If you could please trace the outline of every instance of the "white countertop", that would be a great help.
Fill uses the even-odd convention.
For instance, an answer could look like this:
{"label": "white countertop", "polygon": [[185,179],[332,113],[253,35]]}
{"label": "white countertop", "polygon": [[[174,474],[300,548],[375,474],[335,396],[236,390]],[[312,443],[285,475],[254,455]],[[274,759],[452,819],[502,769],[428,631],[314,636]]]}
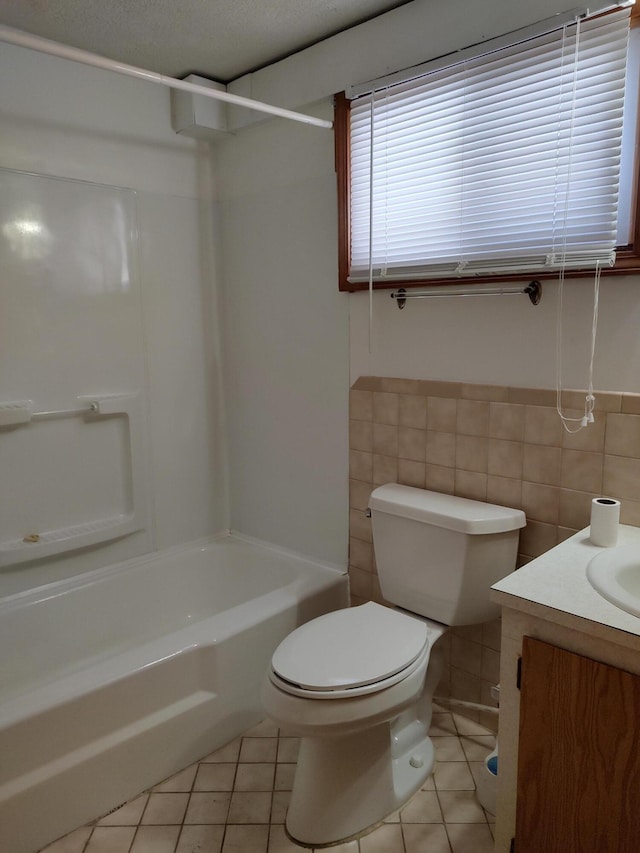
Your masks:
{"label": "white countertop", "polygon": [[[575,617],[640,637],[640,617],[633,616],[610,603],[593,588],[586,577],[586,567],[594,556],[608,549],[592,545],[589,536],[589,528],[586,528],[492,586],[491,599],[501,605],[569,625],[574,625]],[[637,545],[640,557],[640,528],[620,524],[618,545]],[[544,608],[550,608],[557,613],[552,614]]]}

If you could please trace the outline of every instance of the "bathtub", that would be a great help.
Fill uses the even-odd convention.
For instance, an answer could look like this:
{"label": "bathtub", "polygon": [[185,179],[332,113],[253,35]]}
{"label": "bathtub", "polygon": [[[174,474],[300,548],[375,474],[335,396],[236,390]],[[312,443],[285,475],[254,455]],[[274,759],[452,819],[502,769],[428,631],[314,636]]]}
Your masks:
{"label": "bathtub", "polygon": [[0,600],[0,850],[7,853],[32,853],[74,828],[96,818],[228,742],[261,719],[260,684],[273,651],[282,638],[300,623],[347,604],[347,578],[344,572],[233,534],[149,555]]}

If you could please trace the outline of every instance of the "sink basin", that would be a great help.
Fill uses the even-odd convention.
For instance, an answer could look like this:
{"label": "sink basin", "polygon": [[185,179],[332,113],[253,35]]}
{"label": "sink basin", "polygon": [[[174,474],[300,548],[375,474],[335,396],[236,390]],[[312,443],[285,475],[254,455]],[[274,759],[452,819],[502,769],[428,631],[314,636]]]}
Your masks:
{"label": "sink basin", "polygon": [[593,558],[588,565],[586,574],[590,583],[597,592],[610,602],[623,610],[636,616],[640,616],[640,548],[636,546],[622,546],[604,550]]}

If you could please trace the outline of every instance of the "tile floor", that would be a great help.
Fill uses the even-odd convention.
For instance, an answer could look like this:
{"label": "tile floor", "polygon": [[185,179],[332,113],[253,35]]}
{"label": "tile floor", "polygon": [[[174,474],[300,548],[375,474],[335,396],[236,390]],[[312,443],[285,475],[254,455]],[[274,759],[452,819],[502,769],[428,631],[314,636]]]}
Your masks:
{"label": "tile floor", "polygon": [[[266,720],[232,742],[127,803],[115,811],[47,846],[42,853],[293,853],[305,850],[288,839],[284,831],[284,821],[297,755],[298,741]],[[329,848],[329,853],[493,853],[492,816],[484,811],[475,798],[474,774],[478,772],[487,753],[494,747],[495,736],[466,718],[436,709],[431,730],[437,758],[435,773],[403,808],[370,833],[356,840]]]}

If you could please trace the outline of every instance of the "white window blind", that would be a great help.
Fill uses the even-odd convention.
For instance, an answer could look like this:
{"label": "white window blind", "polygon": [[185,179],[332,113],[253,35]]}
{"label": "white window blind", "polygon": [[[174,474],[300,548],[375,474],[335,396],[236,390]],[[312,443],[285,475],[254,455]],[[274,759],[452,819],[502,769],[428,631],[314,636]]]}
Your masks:
{"label": "white window blind", "polygon": [[596,262],[611,264],[615,258],[618,191],[629,11],[623,10],[568,27],[355,99],[351,105],[351,259],[349,281],[368,281],[371,266],[374,280],[400,280],[595,267]]}

